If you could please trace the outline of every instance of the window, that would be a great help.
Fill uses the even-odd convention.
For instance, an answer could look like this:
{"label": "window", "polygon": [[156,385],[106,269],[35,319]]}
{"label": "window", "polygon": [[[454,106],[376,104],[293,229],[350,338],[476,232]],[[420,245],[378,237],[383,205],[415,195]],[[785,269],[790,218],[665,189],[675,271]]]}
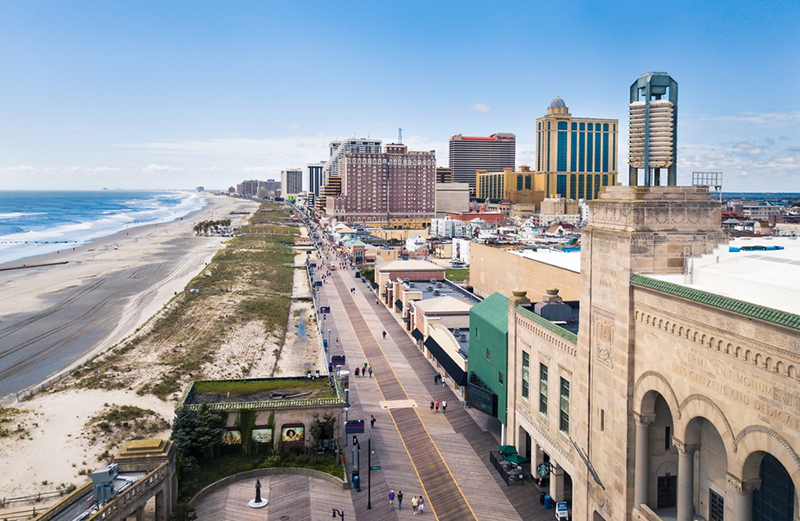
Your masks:
{"label": "window", "polygon": [[709,490],[709,521],[724,521],[724,499],[721,495],[710,489]]}
{"label": "window", "polygon": [[604,423],[605,417],[604,410],[602,409],[600,409],[600,430],[603,431],[604,431]]}
{"label": "window", "polygon": [[569,381],[562,377],[560,379],[560,409],[559,430],[565,434],[569,435],[569,400],[570,386]]}
{"label": "window", "polygon": [[501,385],[504,384],[504,375],[502,371],[500,372],[498,372],[498,380]]}
{"label": "window", "polygon": [[558,140],[557,161],[557,172],[563,172],[567,171],[567,132],[563,131],[559,131],[557,136]]}
{"label": "window", "polygon": [[665,429],[665,436],[664,451],[669,452],[671,448],[671,426],[666,426]]}
{"label": "window", "polygon": [[523,351],[522,354],[522,397],[527,399],[529,396],[529,375],[530,357],[527,352]]}
{"label": "window", "polygon": [[547,414],[548,386],[548,367],[545,365],[540,363],[539,394],[539,412],[546,416]]}
{"label": "window", "polygon": [[475,330],[475,338],[479,338],[479,329],[476,325]]}
{"label": "window", "polygon": [[486,348],[486,358],[487,360],[491,360],[491,353],[490,348]]}

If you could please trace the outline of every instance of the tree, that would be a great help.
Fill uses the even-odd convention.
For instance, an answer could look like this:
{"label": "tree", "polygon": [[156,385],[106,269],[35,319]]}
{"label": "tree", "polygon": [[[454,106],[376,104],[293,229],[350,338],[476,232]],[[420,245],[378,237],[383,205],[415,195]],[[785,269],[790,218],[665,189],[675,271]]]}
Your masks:
{"label": "tree", "polygon": [[211,411],[208,404],[204,403],[197,409],[182,407],[178,410],[173,425],[171,438],[182,453],[187,455],[199,452],[205,457],[213,457],[214,448],[221,444],[225,433],[225,416],[220,413]]}
{"label": "tree", "polygon": [[318,449],[323,446],[323,440],[329,440],[334,438],[335,434],[335,427],[336,419],[334,415],[330,413],[325,414],[322,421],[320,421],[318,412],[313,414],[314,419],[310,426],[309,431],[314,441],[314,447]]}

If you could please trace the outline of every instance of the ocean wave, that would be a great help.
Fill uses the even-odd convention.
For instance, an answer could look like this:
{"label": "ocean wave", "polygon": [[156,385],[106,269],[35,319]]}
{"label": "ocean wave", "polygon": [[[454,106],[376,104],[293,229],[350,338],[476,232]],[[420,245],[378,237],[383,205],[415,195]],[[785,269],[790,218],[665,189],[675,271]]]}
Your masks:
{"label": "ocean wave", "polygon": [[44,212],[11,212],[9,213],[0,213],[0,219],[17,219],[23,217],[27,217],[39,215],[44,215]]}
{"label": "ocean wave", "polygon": [[[204,207],[207,200],[202,193],[188,192],[163,192],[143,194],[141,198],[119,199],[114,204],[117,208],[109,209],[107,202],[97,206],[93,212],[87,209],[83,210],[72,216],[66,215],[64,211],[44,212],[33,214],[33,219],[27,219],[31,214],[26,215],[27,225],[15,226],[16,230],[25,230],[0,235],[0,263],[6,262],[63,249],[65,243],[73,247],[132,228],[146,225],[170,222],[181,218]],[[0,215],[25,214],[24,212],[8,212]],[[87,201],[76,201],[76,205]]]}

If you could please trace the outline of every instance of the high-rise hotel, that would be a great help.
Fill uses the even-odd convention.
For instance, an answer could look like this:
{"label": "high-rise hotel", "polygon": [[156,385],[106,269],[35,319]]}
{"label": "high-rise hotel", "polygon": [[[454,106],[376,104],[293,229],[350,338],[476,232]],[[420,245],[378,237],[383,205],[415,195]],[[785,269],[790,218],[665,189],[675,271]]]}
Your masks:
{"label": "high-rise hotel", "polygon": [[545,174],[545,192],[548,197],[558,196],[573,199],[595,199],[601,187],[615,185],[617,180],[618,119],[573,118],[561,97],[556,97],[548,107],[546,116],[536,119],[537,145],[537,174]]}
{"label": "high-rise hotel", "polygon": [[383,153],[347,153],[339,161],[339,175],[330,177],[331,181],[340,181],[339,194],[326,196],[326,213],[339,221],[396,227],[422,227],[435,216],[435,182],[436,168],[435,151],[409,151],[404,144],[387,144]]}
{"label": "high-rise hotel", "polygon": [[476,171],[481,170],[489,172],[501,172],[506,168],[515,168],[515,154],[516,136],[512,133],[496,133],[486,137],[477,137],[457,135],[452,136],[449,143],[449,154],[452,183],[468,183],[472,194],[476,192]]}

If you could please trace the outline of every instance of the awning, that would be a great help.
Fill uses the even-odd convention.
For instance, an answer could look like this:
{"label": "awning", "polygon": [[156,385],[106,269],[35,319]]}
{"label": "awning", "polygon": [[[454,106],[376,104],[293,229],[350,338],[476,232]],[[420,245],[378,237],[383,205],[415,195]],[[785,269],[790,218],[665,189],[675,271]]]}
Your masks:
{"label": "awning", "polygon": [[511,455],[506,457],[505,460],[517,465],[518,465],[529,462],[531,460],[527,458],[519,455],[520,454],[513,454]]}
{"label": "awning", "polygon": [[402,311],[403,307],[403,305],[402,301],[398,299],[398,300],[395,301],[395,305],[398,310],[401,311]]}
{"label": "awning", "polygon": [[425,340],[424,345],[444,368],[451,377],[458,385],[463,386],[467,385],[467,373],[452,359],[448,355],[434,339],[430,336]]}
{"label": "awning", "polygon": [[411,333],[413,338],[414,338],[417,340],[422,340],[424,337],[423,333],[417,329],[415,328]]}
{"label": "awning", "polygon": [[499,450],[500,454],[505,456],[509,456],[515,454],[517,454],[517,450],[515,446],[511,445],[500,445]]}

